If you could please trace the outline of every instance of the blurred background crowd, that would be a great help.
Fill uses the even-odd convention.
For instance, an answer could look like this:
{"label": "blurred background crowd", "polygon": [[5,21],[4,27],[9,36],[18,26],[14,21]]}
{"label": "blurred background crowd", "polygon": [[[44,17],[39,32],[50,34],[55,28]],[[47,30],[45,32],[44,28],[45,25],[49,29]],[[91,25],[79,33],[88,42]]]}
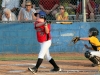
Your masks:
{"label": "blurred background crowd", "polygon": [[[45,12],[47,16],[46,19],[49,20],[55,20],[60,21],[65,20],[63,21],[74,20],[78,20],[82,21],[83,17],[83,10],[82,5],[83,7],[83,1],[81,0],[0,0],[0,21],[34,21],[36,20],[36,16],[33,14],[40,12],[38,11],[42,11]],[[86,11],[86,18],[92,20],[90,21],[94,21],[94,19],[100,19],[100,0],[87,0],[85,1],[86,3],[85,2],[86,9],[85,7]]]}

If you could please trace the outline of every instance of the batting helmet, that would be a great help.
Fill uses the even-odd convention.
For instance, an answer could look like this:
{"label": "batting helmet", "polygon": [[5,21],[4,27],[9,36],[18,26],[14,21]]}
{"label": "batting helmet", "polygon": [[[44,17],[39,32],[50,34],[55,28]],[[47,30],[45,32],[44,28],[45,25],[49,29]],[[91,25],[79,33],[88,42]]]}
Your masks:
{"label": "batting helmet", "polygon": [[46,17],[46,13],[44,11],[40,11],[39,13],[40,17]]}
{"label": "batting helmet", "polygon": [[40,18],[44,18],[46,21],[46,13],[43,11],[41,11],[38,13],[33,14],[37,17],[38,14]]}
{"label": "batting helmet", "polygon": [[95,36],[99,35],[99,31],[94,27],[90,28],[89,31],[90,35],[88,36]]}

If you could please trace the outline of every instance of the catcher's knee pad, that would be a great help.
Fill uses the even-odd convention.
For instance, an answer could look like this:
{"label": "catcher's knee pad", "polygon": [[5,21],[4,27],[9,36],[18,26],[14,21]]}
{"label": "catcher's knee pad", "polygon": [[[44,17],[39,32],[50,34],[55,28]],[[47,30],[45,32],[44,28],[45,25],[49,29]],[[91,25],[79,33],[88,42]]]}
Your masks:
{"label": "catcher's knee pad", "polygon": [[84,54],[86,58],[91,58],[91,55],[89,51],[86,51],[85,54]]}
{"label": "catcher's knee pad", "polygon": [[89,60],[95,64],[99,64],[99,60],[94,56],[94,57],[89,58]]}

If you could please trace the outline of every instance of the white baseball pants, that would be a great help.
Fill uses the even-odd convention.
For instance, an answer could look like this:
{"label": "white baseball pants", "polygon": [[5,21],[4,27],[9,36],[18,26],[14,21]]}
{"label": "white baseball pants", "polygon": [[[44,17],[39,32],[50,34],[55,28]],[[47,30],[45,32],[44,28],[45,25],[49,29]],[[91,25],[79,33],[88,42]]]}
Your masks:
{"label": "white baseball pants", "polygon": [[51,40],[47,40],[49,41],[46,41],[42,43],[40,43],[40,51],[38,57],[39,58],[44,59],[44,56],[48,61],[51,60],[52,57],[50,56],[49,49],[51,45]]}
{"label": "white baseball pants", "polygon": [[96,56],[100,57],[100,49],[99,51],[95,51],[89,50],[89,51],[92,56]]}

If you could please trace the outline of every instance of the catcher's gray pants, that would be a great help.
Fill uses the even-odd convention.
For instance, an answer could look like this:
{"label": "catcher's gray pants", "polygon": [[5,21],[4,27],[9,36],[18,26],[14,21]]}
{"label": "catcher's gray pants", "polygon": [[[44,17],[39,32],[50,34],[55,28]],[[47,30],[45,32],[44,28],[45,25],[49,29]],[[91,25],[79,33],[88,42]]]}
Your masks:
{"label": "catcher's gray pants", "polygon": [[94,51],[90,50],[85,52],[85,57],[89,59],[89,60],[95,64],[100,64],[100,51]]}
{"label": "catcher's gray pants", "polygon": [[47,40],[49,41],[46,41],[42,43],[40,43],[40,48],[41,46],[40,51],[38,57],[39,58],[44,59],[44,57],[49,61],[50,61],[52,57],[51,57],[49,52],[49,48],[51,45],[51,40]]}
{"label": "catcher's gray pants", "polygon": [[91,55],[90,54],[91,58],[88,59],[93,62],[95,64],[100,64],[100,51],[95,51],[89,50],[89,51]]}
{"label": "catcher's gray pants", "polygon": [[100,49],[99,51],[95,51],[89,50],[90,53],[93,58],[95,56],[100,57]]}

